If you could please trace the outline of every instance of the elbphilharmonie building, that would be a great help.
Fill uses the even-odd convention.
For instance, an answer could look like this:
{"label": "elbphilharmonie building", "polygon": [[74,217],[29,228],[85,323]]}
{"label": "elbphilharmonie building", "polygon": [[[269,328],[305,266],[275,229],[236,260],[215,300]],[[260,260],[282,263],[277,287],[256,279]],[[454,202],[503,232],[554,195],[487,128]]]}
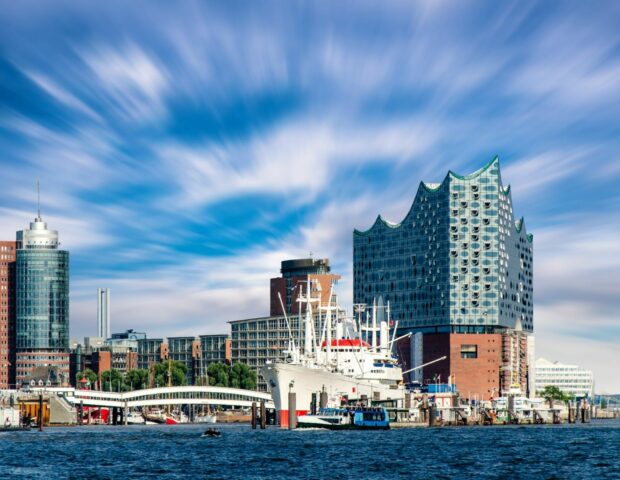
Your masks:
{"label": "elbphilharmonie building", "polygon": [[[449,337],[437,337],[442,334],[459,334],[500,335],[513,332],[533,333],[533,236],[527,233],[523,218],[515,219],[510,186],[503,186],[499,159],[496,157],[474,173],[464,176],[449,171],[440,184],[421,182],[410,210],[400,223],[392,223],[379,216],[367,231],[354,230],[353,239],[354,303],[371,304],[379,299],[385,304],[390,303],[392,319],[398,322],[398,334],[409,332],[418,333],[418,350],[422,350],[421,336],[438,339],[444,338],[448,345],[436,349],[458,350],[458,345],[452,345]],[[474,343],[488,337],[470,336],[461,343],[460,358],[481,358],[487,346]],[[507,371],[504,359],[499,358],[497,368],[499,377]],[[493,339],[489,338],[488,352],[493,353],[492,342],[504,342],[503,338]],[[523,349],[517,348],[516,357],[523,356]],[[527,343],[522,334],[517,343]],[[519,383],[511,371],[512,383]],[[453,367],[446,370],[448,376],[454,371]]]}

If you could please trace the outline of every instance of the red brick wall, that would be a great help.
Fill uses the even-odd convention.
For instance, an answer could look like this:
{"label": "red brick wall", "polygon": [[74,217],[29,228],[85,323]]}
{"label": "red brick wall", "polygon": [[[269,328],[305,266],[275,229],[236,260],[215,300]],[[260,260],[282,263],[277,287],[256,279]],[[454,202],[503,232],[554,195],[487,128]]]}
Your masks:
{"label": "red brick wall", "polygon": [[127,365],[126,370],[129,371],[134,370],[138,368],[138,356],[137,352],[128,352],[127,355]]}
{"label": "red brick wall", "polygon": [[[424,380],[432,382],[435,375],[440,375],[440,383],[447,383],[450,375],[452,376],[452,381],[463,398],[474,398],[488,400],[492,395],[496,397],[500,395],[500,372],[502,343],[500,334],[425,334],[423,338],[423,358],[425,363],[445,355],[448,359],[424,368]],[[477,345],[477,358],[461,358],[461,345]]]}

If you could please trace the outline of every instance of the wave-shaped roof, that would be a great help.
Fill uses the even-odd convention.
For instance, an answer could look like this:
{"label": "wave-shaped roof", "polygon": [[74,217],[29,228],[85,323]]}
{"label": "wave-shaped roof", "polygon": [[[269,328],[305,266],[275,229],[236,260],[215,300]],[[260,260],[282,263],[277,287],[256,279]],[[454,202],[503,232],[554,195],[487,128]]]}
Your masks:
{"label": "wave-shaped roof", "polygon": [[[496,164],[499,170],[499,156],[496,155],[482,167],[469,175],[461,175],[449,170],[441,183],[421,182],[411,207],[408,212],[400,223],[391,222],[378,215],[375,221],[369,229],[362,231],[354,228],[354,235],[363,236],[370,234],[376,228],[382,226],[391,229],[397,229],[405,222],[413,210],[422,189],[429,193],[438,193],[444,186],[448,184],[451,178],[461,181],[475,179]],[[524,227],[524,220],[522,217],[519,221],[514,224],[518,234]],[[502,187],[498,190],[505,195],[509,196],[511,192],[511,186],[509,185],[506,187]],[[530,234],[526,235],[529,242],[533,242],[533,235]]]}

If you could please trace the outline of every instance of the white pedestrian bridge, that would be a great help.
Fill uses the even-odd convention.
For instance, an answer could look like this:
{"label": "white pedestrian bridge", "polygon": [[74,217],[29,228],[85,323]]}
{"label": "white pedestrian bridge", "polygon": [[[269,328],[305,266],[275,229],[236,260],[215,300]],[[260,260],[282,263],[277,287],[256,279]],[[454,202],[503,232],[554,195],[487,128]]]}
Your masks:
{"label": "white pedestrian bridge", "polygon": [[54,393],[65,398],[69,403],[75,405],[126,408],[171,405],[198,405],[221,406],[235,408],[251,407],[253,402],[259,403],[264,400],[266,409],[275,409],[271,395],[267,393],[241,389],[210,386],[178,386],[176,387],[163,387],[138,390],[127,392],[112,392],[66,388],[31,389],[31,393]]}

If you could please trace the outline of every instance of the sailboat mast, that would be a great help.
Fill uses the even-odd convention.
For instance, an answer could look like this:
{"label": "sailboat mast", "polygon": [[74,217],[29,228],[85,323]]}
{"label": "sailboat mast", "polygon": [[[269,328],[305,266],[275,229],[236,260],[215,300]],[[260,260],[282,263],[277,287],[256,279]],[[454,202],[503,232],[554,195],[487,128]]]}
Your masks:
{"label": "sailboat mast", "polygon": [[372,323],[372,348],[376,348],[377,346],[377,338],[376,334],[377,328],[376,329],[377,315],[377,310],[376,301],[377,300],[373,299]]}

